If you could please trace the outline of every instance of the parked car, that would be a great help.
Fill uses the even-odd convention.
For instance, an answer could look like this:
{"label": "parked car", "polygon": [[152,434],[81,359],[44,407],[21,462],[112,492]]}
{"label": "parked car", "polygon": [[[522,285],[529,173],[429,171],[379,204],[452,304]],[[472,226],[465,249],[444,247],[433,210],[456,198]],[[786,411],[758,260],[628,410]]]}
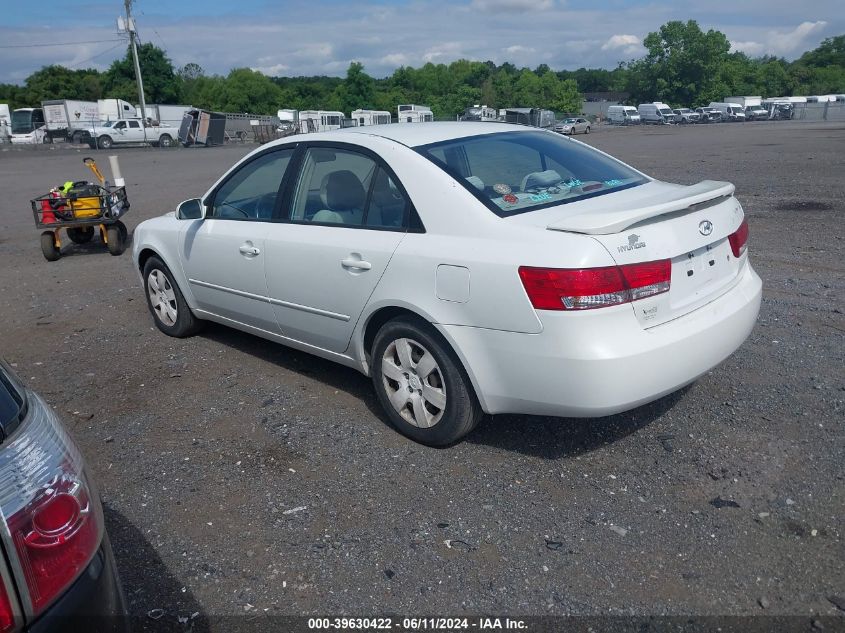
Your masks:
{"label": "parked car", "polygon": [[717,123],[722,122],[723,119],[722,112],[716,109],[707,107],[699,107],[694,110],[700,115],[699,123]]}
{"label": "parked car", "polygon": [[0,631],[128,631],[125,602],[111,547],[105,531],[102,507],[79,450],[51,407],[36,394],[25,387],[6,363],[0,359],[0,481],[4,482],[0,499],[0,548],[6,556],[0,557]]}
{"label": "parked car", "polygon": [[750,105],[745,107],[745,116],[747,121],[767,120],[769,118],[769,114],[767,110],[761,105]]}
{"label": "parked car", "polygon": [[567,118],[557,122],[554,127],[555,131],[562,134],[569,134],[571,135],[582,132],[586,134],[590,134],[590,123],[586,118],[578,117],[571,118]]}
{"label": "parked car", "polygon": [[672,109],[675,116],[675,122],[681,124],[699,123],[701,116],[699,113],[687,108]]}
{"label": "parked car", "polygon": [[712,369],[737,349],[754,326],[761,299],[761,281],[747,260],[748,227],[731,183],[706,181],[688,187],[657,181],[597,150],[552,132],[503,123],[445,123],[375,126],[291,137],[270,143],[240,160],[201,197],[182,202],[174,212],[141,223],[134,232],[133,257],[155,325],[166,334],[181,338],[198,332],[204,320],[216,321],[349,366],[371,376],[378,399],[394,427],[416,440],[431,445],[451,444],[469,432],[484,412],[596,417],[630,409],[674,391]]}

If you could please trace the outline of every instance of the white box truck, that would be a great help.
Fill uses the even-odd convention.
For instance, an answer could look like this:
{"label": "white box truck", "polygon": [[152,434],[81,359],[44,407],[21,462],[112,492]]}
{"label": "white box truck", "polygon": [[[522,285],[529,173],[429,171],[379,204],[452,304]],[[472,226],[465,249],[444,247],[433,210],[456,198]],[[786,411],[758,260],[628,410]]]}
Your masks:
{"label": "white box truck", "polygon": [[724,102],[729,103],[733,103],[741,105],[745,109],[749,106],[760,106],[762,103],[762,96],[729,96],[724,98]]}
{"label": "white box truck", "polygon": [[138,118],[139,114],[136,108],[130,103],[120,99],[113,99],[102,99],[97,101],[99,116],[99,121],[103,122],[120,120]]}
{"label": "white box truck", "polygon": [[[153,125],[159,124],[160,125],[179,128],[186,112],[192,109],[192,106],[163,104],[146,104],[145,109],[145,115],[151,121]],[[140,116],[140,105],[136,105],[136,110]]]}
{"label": "white box truck", "polygon": [[47,134],[50,143],[57,138],[76,143],[83,143],[87,131],[99,121],[99,110],[97,102],[76,100],[48,100],[42,102]]}

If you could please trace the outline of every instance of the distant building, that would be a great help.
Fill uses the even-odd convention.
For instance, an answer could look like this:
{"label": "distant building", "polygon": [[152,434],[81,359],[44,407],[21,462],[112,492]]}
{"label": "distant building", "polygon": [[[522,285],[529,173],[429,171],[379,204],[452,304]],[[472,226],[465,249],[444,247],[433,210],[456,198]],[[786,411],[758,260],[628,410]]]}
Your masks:
{"label": "distant building", "polygon": [[609,106],[624,104],[631,95],[627,92],[590,92],[588,93],[583,93],[582,113],[586,116],[592,117],[594,116],[603,119],[607,117],[607,110]]}

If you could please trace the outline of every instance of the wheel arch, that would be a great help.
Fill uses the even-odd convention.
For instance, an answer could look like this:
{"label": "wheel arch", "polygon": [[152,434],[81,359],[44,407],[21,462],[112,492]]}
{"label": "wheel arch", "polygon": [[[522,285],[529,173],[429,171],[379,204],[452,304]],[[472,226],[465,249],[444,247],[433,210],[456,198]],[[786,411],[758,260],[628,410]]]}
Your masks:
{"label": "wheel arch", "polygon": [[470,389],[484,411],[488,411],[483,393],[480,389],[474,372],[467,359],[451,338],[436,322],[431,316],[411,306],[390,304],[381,306],[370,312],[364,320],[358,336],[356,345],[361,367],[366,376],[371,376],[371,360],[372,348],[379,329],[386,323],[394,319],[404,316],[414,319],[432,328],[443,340],[448,347],[455,355],[461,367],[469,379]]}

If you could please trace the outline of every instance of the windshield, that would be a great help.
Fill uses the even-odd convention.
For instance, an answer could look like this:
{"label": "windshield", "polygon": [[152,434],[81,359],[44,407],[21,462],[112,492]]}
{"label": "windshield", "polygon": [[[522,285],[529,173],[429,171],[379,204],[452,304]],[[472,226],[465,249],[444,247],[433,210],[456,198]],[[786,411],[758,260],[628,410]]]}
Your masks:
{"label": "windshield", "polygon": [[618,191],[645,183],[647,179],[627,166],[587,146],[548,132],[532,131],[528,132],[508,132],[457,139],[418,147],[415,149],[455,178],[497,215],[504,217]]}
{"label": "windshield", "polygon": [[573,118],[568,118],[564,120],[563,123],[568,124],[575,123],[577,119]]}
{"label": "windshield", "polygon": [[104,128],[108,128],[113,126],[115,122],[111,121],[105,121],[107,122],[103,122],[99,123],[99,126]]}
{"label": "windshield", "polygon": [[13,111],[11,115],[11,125],[13,134],[27,134],[33,132],[32,117],[32,110],[23,110],[21,111]]}
{"label": "windshield", "polygon": [[667,108],[659,108],[659,112],[663,115],[672,115],[673,113],[671,109]]}

